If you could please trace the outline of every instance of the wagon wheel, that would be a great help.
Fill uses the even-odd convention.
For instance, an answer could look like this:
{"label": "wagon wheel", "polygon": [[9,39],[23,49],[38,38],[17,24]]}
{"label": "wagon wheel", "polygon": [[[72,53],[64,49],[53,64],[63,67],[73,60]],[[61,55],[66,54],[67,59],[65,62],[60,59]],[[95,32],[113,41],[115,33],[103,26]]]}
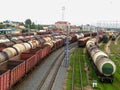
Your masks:
{"label": "wagon wheel", "polygon": [[103,82],[104,82],[103,78],[100,78],[100,81]]}
{"label": "wagon wheel", "polygon": [[110,79],[110,83],[113,83],[113,79]]}

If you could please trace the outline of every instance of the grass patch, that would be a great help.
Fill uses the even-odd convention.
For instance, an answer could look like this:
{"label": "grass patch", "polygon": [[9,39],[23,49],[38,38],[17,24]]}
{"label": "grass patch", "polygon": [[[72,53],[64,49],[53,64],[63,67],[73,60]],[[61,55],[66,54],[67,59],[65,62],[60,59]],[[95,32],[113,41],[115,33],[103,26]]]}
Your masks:
{"label": "grass patch", "polygon": [[[83,56],[83,48],[78,48],[74,51],[73,51],[70,57],[70,69],[68,71],[67,82],[67,86],[66,90],[71,90],[72,84],[72,74],[73,70],[72,72],[73,68],[73,62],[74,64],[74,85],[75,89],[79,89],[78,90],[81,88],[81,81],[82,81],[83,87],[87,85],[88,84],[86,74],[86,72],[84,68],[85,68],[84,65],[85,62]],[[79,66],[80,67],[81,64],[82,79],[84,80],[81,80],[80,76],[81,77]],[[79,65],[79,59],[81,63]]]}

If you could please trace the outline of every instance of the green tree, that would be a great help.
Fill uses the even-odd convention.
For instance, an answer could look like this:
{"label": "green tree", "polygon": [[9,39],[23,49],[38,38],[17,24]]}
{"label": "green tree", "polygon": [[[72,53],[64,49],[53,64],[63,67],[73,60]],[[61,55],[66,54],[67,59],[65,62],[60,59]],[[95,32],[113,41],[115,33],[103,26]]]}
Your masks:
{"label": "green tree", "polygon": [[22,22],[18,23],[21,25],[24,25],[24,23]]}
{"label": "green tree", "polygon": [[0,24],[0,29],[4,28],[4,25],[2,24]]}
{"label": "green tree", "polygon": [[37,28],[39,29],[37,30],[42,30],[43,28],[43,26],[39,24],[38,24]]}
{"label": "green tree", "polygon": [[29,28],[32,22],[31,19],[26,19],[25,22],[26,27]]}
{"label": "green tree", "polygon": [[28,32],[28,29],[24,29],[23,28],[22,33],[24,33]]}
{"label": "green tree", "polygon": [[36,28],[36,24],[35,26],[34,22],[30,25],[30,29],[35,29]]}

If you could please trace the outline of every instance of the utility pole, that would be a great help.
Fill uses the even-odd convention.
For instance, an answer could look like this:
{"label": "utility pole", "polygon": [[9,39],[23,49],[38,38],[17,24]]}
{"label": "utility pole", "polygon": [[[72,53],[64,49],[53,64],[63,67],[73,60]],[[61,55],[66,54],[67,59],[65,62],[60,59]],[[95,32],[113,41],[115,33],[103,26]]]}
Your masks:
{"label": "utility pole", "polygon": [[[65,65],[63,66],[67,68],[69,65],[69,37],[70,27],[70,23],[67,23],[67,26],[62,28],[66,30],[67,37],[66,35],[66,43],[65,41],[66,45],[64,50],[66,51],[65,52],[64,64]],[[64,17],[65,7],[64,5],[62,8],[62,21],[64,21]]]}
{"label": "utility pole", "polygon": [[117,30],[117,20],[116,22],[116,32]]}
{"label": "utility pole", "polygon": [[66,30],[67,28],[67,35],[66,40],[65,53],[64,66],[67,67],[69,66],[69,37],[70,25],[68,23]]}
{"label": "utility pole", "polygon": [[90,32],[90,36],[92,39],[92,36],[91,25],[89,25],[88,28]]}
{"label": "utility pole", "polygon": [[37,21],[36,19],[34,26],[35,24],[35,32],[37,32]]}
{"label": "utility pole", "polygon": [[99,32],[98,33],[99,26],[97,22],[97,29],[96,27],[97,33],[97,43],[96,41],[97,45],[98,45],[98,44]]}
{"label": "utility pole", "polygon": [[65,7],[64,5],[62,8],[62,19],[64,22],[64,17]]}

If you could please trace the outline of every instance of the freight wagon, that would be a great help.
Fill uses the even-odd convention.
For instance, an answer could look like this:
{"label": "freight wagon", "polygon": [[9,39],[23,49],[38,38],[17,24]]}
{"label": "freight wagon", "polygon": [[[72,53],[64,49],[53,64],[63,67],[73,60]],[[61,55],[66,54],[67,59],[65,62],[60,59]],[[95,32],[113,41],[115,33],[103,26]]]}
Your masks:
{"label": "freight wagon", "polygon": [[[93,33],[83,33],[85,34],[82,33],[79,35],[76,36],[79,37],[78,40],[78,45],[79,47],[83,47],[86,46],[86,42],[92,37],[94,37],[98,34],[95,32],[91,32]],[[91,36],[90,37],[90,35],[91,35]]]}
{"label": "freight wagon", "polygon": [[78,40],[78,46],[80,47],[85,46],[87,41],[92,37],[88,36],[83,38],[82,38]]}

